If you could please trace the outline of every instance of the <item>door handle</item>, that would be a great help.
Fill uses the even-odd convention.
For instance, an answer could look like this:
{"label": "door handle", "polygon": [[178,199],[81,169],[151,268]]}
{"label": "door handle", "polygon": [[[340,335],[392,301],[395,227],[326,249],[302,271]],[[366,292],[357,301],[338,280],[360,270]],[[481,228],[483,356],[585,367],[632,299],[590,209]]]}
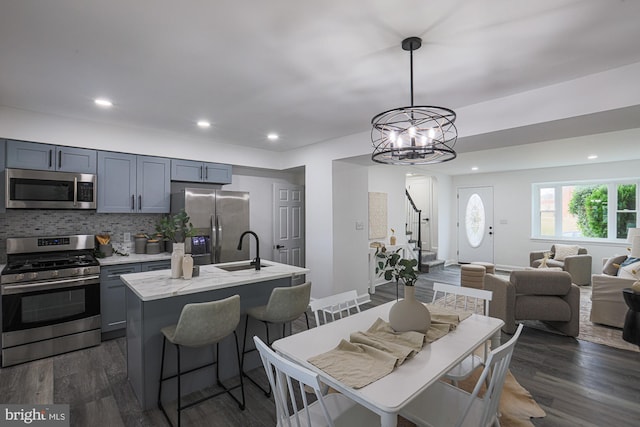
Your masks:
{"label": "door handle", "polygon": [[274,247],[277,249],[283,249],[286,247],[283,245],[279,245],[279,244]]}
{"label": "door handle", "polygon": [[140,212],[142,209],[142,196],[140,195],[138,196],[139,200],[139,204],[138,202]]}
{"label": "door handle", "polygon": [[132,194],[131,199],[131,209],[132,211],[135,210],[135,195]]}
{"label": "door handle", "polygon": [[62,153],[60,150],[58,153],[58,169],[60,169],[62,165]]}
{"label": "door handle", "polygon": [[52,166],[52,150],[49,150],[49,168],[53,167]]}
{"label": "door handle", "polygon": [[204,178],[203,177],[203,166],[201,166],[200,169],[200,179]]}

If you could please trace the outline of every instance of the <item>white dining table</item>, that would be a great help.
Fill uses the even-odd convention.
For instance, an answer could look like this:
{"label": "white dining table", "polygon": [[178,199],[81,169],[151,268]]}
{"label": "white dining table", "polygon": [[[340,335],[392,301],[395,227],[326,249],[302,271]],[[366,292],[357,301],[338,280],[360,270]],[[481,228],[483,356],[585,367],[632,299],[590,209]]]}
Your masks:
{"label": "white dining table", "polygon": [[504,322],[500,319],[474,314],[461,322],[456,329],[430,344],[425,344],[421,351],[384,377],[360,389],[355,389],[346,385],[308,362],[309,358],[334,349],[342,339],[348,340],[352,332],[367,330],[378,317],[388,322],[388,313],[395,300],[324,325],[277,340],[273,344],[274,350],[285,357],[319,374],[323,382],[379,415],[382,427],[396,427],[397,417],[402,408],[487,340],[497,336]]}

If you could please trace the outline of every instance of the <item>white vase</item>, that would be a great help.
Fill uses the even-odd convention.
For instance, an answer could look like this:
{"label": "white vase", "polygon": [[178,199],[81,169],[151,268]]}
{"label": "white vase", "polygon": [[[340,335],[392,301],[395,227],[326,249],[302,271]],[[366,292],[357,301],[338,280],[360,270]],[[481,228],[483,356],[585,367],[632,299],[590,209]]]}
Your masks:
{"label": "white vase", "polygon": [[186,253],[188,254],[184,254],[182,262],[183,277],[185,280],[189,280],[192,278],[194,261],[191,255],[192,254]]}
{"label": "white vase", "polygon": [[417,332],[426,333],[430,326],[431,322],[431,316],[426,306],[419,301],[415,299],[415,286],[404,286],[404,299],[397,302],[391,307],[389,314],[389,324],[396,332],[417,331]]}
{"label": "white vase", "polygon": [[171,257],[171,278],[180,278],[182,275],[182,264],[184,253],[184,243],[173,243],[173,249]]}

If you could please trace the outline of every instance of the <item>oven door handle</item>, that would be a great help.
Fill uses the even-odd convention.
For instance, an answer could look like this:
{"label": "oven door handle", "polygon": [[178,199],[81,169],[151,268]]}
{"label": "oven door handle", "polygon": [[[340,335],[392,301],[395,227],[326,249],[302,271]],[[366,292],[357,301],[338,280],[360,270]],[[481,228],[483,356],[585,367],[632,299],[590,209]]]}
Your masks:
{"label": "oven door handle", "polygon": [[29,284],[8,284],[2,286],[2,295],[16,294],[39,291],[43,290],[60,289],[85,285],[99,284],[99,275],[94,275],[92,276],[85,276],[80,278],[76,278],[53,281],[48,281]]}

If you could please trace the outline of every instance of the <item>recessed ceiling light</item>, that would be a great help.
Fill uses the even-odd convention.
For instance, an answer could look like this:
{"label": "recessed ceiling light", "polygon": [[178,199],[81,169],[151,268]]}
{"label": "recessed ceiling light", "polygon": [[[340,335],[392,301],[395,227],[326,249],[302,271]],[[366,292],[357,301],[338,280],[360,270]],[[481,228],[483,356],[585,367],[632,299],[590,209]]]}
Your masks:
{"label": "recessed ceiling light", "polygon": [[197,122],[197,126],[201,127],[202,128],[209,128],[211,125],[209,121],[203,120],[201,120]]}
{"label": "recessed ceiling light", "polygon": [[275,133],[269,133],[267,136],[267,137],[270,141],[274,141],[279,139],[279,135]]}
{"label": "recessed ceiling light", "polygon": [[479,168],[476,166],[475,166],[470,169],[473,171],[477,171]]}
{"label": "recessed ceiling light", "polygon": [[99,106],[102,107],[108,108],[113,106],[113,103],[109,100],[105,98],[96,98],[95,100],[94,98],[94,103]]}
{"label": "recessed ceiling light", "polygon": [[596,155],[589,155],[588,158],[590,160],[596,159],[599,157]]}

